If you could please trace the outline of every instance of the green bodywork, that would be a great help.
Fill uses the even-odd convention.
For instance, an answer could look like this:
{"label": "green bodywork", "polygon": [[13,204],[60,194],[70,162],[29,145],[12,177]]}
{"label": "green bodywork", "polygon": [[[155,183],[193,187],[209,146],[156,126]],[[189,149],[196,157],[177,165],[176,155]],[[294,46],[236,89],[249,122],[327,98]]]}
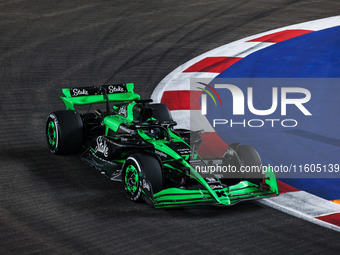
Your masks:
{"label": "green bodywork", "polygon": [[[264,178],[264,182],[269,188],[265,190],[260,188],[259,186],[248,181],[243,181],[235,185],[226,187],[226,188],[213,190],[207,182],[190,164],[185,158],[186,155],[181,156],[176,152],[166,145],[169,141],[149,140],[149,142],[153,144],[156,149],[170,156],[175,160],[178,160],[184,166],[190,169],[190,177],[195,179],[202,185],[202,189],[194,190],[189,190],[178,188],[172,188],[166,189],[154,194],[153,201],[155,207],[170,207],[187,205],[192,204],[204,204],[225,205],[229,205],[237,203],[241,201],[257,199],[267,197],[275,196],[279,194],[278,187],[274,172],[269,168],[267,168]],[[169,132],[173,138],[173,142],[181,142],[185,143],[182,139],[170,131]],[[148,140],[148,138],[144,136],[144,139]]]}
{"label": "green bodywork", "polygon": [[[198,179],[204,188],[195,190],[188,190],[176,188],[172,188],[166,189],[154,194],[153,202],[155,207],[173,207],[194,204],[200,204],[223,205],[228,206],[243,201],[276,196],[278,195],[278,186],[275,177],[271,176],[273,173],[271,169],[265,176],[265,181],[268,185],[270,183],[269,189],[264,190],[259,186],[248,181],[243,181],[235,185],[226,187],[226,188],[215,190],[211,189],[204,179]],[[223,195],[218,197],[217,193]]]}
{"label": "green bodywork", "polygon": [[[189,157],[200,158],[194,150],[191,155],[181,155],[170,147],[171,143],[183,143],[190,148],[190,146],[168,126],[166,139],[158,139],[150,137],[143,128],[137,129],[139,135],[144,141],[153,145],[155,149],[167,155],[168,159],[162,161],[163,168],[167,168],[181,172],[182,170],[173,166],[172,162],[179,162],[183,168],[189,169],[189,176],[194,179],[200,184],[198,189],[173,188],[164,189],[154,194],[147,195],[147,199],[156,207],[171,207],[188,205],[203,204],[220,205],[225,206],[234,204],[241,201],[258,199],[268,197],[277,196],[279,192],[275,174],[270,168],[267,168],[264,177],[262,187],[249,181],[244,180],[234,185],[218,189],[212,189],[207,181],[190,164]],[[139,95],[133,92],[133,83],[127,83],[127,93],[119,93],[106,95],[110,102],[122,102],[127,104],[124,114],[117,114],[106,116],[103,121],[105,126],[105,135],[108,135],[109,130],[117,132],[121,124],[132,124],[134,119],[133,112],[133,108],[136,103],[135,101],[140,99]],[[72,97],[69,89],[62,89],[65,97],[61,97],[65,105],[67,110],[74,110],[74,105],[82,105],[98,103],[106,103],[106,98],[102,95],[96,95]],[[131,193],[135,192],[138,186],[142,181],[135,167],[132,165],[127,168],[126,175],[122,178]],[[118,108],[114,106],[114,110],[118,113]],[[146,196],[146,191],[141,192]],[[220,184],[222,182],[216,177]]]}
{"label": "green bodywork", "polygon": [[[180,188],[171,188],[165,189],[153,195],[152,201],[155,207],[172,207],[197,204],[227,205],[231,205],[242,201],[258,199],[268,197],[277,196],[279,193],[278,185],[276,179],[275,174],[272,169],[267,167],[265,172],[264,181],[268,188],[267,189],[263,189],[257,185],[245,180],[235,185],[226,187],[226,188],[213,190],[204,178],[192,167],[188,161],[190,155],[183,155],[181,156],[176,152],[166,145],[170,142],[166,140],[154,140],[141,131],[139,131],[140,135],[146,140],[153,144],[156,150],[158,150],[170,156],[175,160],[178,160],[184,166],[190,169],[190,177],[194,178],[202,185],[202,189],[194,190],[188,190]],[[170,130],[168,130],[173,142],[180,142],[185,143],[182,138],[179,137]],[[165,166],[167,165],[164,161],[163,163]],[[167,167],[171,167],[171,165],[167,166]],[[195,158],[196,153],[194,153]]]}
{"label": "green bodywork", "polygon": [[107,116],[104,120],[104,122],[106,129],[105,135],[107,135],[109,129],[114,130],[112,131],[117,132],[118,129],[121,124],[131,123],[133,120],[133,108],[136,104],[137,103],[133,101],[129,103],[126,108],[127,113],[126,117],[124,117],[120,115],[117,114],[112,116]]}

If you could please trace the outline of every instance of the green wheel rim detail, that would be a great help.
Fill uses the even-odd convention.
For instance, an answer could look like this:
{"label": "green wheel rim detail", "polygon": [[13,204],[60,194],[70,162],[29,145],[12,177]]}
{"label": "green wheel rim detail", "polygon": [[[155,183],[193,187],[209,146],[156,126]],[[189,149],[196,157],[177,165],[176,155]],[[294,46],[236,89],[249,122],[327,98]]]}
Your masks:
{"label": "green wheel rim detail", "polygon": [[54,146],[55,148],[56,142],[56,127],[54,121],[50,121],[48,124],[47,131],[47,136],[49,145],[53,148]]}
{"label": "green wheel rim detail", "polygon": [[137,168],[133,165],[129,165],[126,169],[125,177],[124,182],[125,180],[125,185],[127,189],[130,193],[134,193],[137,191],[139,184],[139,177]]}

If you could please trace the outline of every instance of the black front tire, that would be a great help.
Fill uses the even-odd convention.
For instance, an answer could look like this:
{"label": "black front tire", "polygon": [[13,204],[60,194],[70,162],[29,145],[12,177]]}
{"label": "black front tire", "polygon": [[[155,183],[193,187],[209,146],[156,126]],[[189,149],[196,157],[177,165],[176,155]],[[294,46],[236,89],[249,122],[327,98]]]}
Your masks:
{"label": "black front tire", "polygon": [[71,154],[79,152],[83,143],[83,123],[81,117],[77,112],[69,110],[65,110],[63,111],[59,111],[53,112],[48,116],[46,124],[46,136],[49,150],[55,154]]}
{"label": "black front tire", "polygon": [[163,177],[162,168],[160,163],[156,157],[150,154],[138,153],[128,157],[123,166],[122,173],[122,184],[126,195],[130,200],[135,201],[142,201],[142,184],[143,178],[147,180],[152,185],[152,190],[154,194],[162,190],[163,184]]}
{"label": "black front tire", "polygon": [[261,182],[262,184],[263,175],[261,169],[262,171],[262,161],[260,156],[256,149],[254,147],[247,145],[239,145],[237,148],[237,153],[242,163],[243,167],[249,170],[252,169],[250,172],[245,172],[245,179],[255,184],[260,185]]}

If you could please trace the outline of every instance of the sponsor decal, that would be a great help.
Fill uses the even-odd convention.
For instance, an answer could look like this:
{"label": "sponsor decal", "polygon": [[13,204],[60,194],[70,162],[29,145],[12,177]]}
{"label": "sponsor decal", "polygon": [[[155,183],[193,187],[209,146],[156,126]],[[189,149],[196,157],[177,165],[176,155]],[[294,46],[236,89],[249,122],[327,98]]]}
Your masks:
{"label": "sponsor decal", "polygon": [[164,153],[160,151],[156,150],[155,153],[160,156],[166,158],[167,158],[167,154]]}
{"label": "sponsor decal", "polygon": [[210,185],[210,187],[212,190],[219,189],[223,189],[223,186],[221,185]]}
{"label": "sponsor decal", "polygon": [[145,189],[149,191],[151,191],[151,189],[149,183],[144,179],[143,178],[142,185],[143,189]]}
{"label": "sponsor decal", "polygon": [[95,148],[96,151],[99,152],[104,153],[102,154],[106,157],[108,157],[108,147],[106,143],[106,142],[102,136],[98,136],[100,137],[97,137],[96,142],[97,142],[97,146]]}
{"label": "sponsor decal", "polygon": [[51,114],[48,116],[52,119],[57,121],[57,119],[55,115],[56,114]]}
{"label": "sponsor decal", "polygon": [[89,94],[88,90],[87,90],[83,88],[82,89],[78,88],[74,88],[72,89],[71,90],[71,96],[74,97],[81,96],[85,96],[89,95]]}
{"label": "sponsor decal", "polygon": [[119,115],[126,117],[127,115],[127,105],[122,105],[124,106],[121,106],[118,112]]}
{"label": "sponsor decal", "polygon": [[108,93],[110,94],[117,93],[121,93],[126,92],[126,89],[120,85],[109,85],[108,88]]}
{"label": "sponsor decal", "polygon": [[127,142],[129,140],[125,137],[121,137],[121,141],[123,142]]}
{"label": "sponsor decal", "polygon": [[125,132],[128,133],[133,133],[133,130],[132,130],[128,128],[123,125],[120,125],[119,128],[120,130]]}
{"label": "sponsor decal", "polygon": [[186,147],[182,148],[177,149],[176,147],[176,149],[177,153],[182,154],[180,155],[191,153],[191,149],[189,147]]}
{"label": "sponsor decal", "polygon": [[207,183],[214,183],[218,182],[216,178],[213,178],[209,177],[207,178],[206,179]]}
{"label": "sponsor decal", "polygon": [[83,96],[95,95],[99,95],[103,94],[104,91],[102,90],[106,90],[106,93],[109,94],[119,93],[123,93],[127,92],[126,85],[127,84],[118,84],[116,85],[112,85],[94,86],[86,87],[70,88],[71,95],[72,97]]}

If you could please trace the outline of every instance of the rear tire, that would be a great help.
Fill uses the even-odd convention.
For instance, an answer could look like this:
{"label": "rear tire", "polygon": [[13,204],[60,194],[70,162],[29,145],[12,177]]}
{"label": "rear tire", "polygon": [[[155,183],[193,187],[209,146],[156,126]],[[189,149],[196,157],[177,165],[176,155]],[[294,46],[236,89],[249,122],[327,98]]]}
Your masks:
{"label": "rear tire", "polygon": [[162,190],[163,184],[163,177],[161,165],[155,156],[148,154],[137,153],[128,157],[123,166],[122,173],[122,184],[126,195],[130,200],[135,201],[142,201],[142,182],[143,178],[150,182],[154,194]]}
{"label": "rear tire", "polygon": [[80,116],[77,112],[69,110],[59,111],[53,112],[48,116],[46,124],[46,136],[49,150],[55,154],[70,154],[79,152],[81,148],[83,141],[83,124],[82,120]]}

